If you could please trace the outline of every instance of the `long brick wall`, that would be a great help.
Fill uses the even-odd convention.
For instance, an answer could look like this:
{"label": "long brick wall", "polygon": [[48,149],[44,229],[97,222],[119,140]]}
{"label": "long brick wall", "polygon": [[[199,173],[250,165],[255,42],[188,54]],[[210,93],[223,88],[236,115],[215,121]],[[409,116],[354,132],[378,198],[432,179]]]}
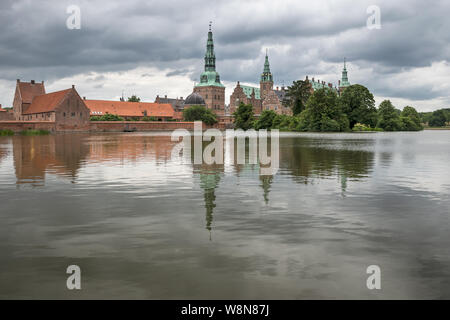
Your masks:
{"label": "long brick wall", "polygon": [[[181,129],[194,130],[194,122],[145,122],[141,121],[137,122],[123,121],[91,121],[86,131],[95,132],[113,132],[136,131],[171,131],[177,129]],[[51,132],[63,132],[80,131],[80,128],[73,130],[69,128],[62,128],[56,125],[55,122],[23,121],[0,121],[0,130],[8,129],[17,132],[30,129],[43,130],[47,130]],[[219,123],[213,126],[203,125],[203,129],[213,128],[212,127],[224,130],[226,125],[223,123]]]}
{"label": "long brick wall", "polygon": [[129,121],[92,121],[90,124],[90,132],[112,132],[135,131],[170,131],[181,128],[192,130],[194,129],[194,122],[149,122],[139,121],[135,122]]}
{"label": "long brick wall", "polygon": [[55,122],[45,121],[0,121],[0,130],[11,130],[15,132],[19,132],[25,130],[46,130],[51,132],[55,132],[56,130]]}

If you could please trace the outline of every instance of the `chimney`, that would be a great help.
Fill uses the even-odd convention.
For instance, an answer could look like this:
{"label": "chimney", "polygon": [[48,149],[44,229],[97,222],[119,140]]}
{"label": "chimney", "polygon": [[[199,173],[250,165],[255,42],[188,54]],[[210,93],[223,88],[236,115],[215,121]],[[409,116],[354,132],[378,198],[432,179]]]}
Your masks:
{"label": "chimney", "polygon": [[308,81],[308,75],[306,75],[306,81]]}
{"label": "chimney", "polygon": [[183,100],[183,97],[180,97],[180,100]]}
{"label": "chimney", "polygon": [[44,85],[44,81],[42,79],[41,84]]}
{"label": "chimney", "polygon": [[83,100],[86,100],[86,98],[87,97],[83,96]]}
{"label": "chimney", "polygon": [[72,89],[75,89],[75,85],[72,85]]}
{"label": "chimney", "polygon": [[283,87],[282,85],[281,90],[284,91],[285,89],[284,85]]}
{"label": "chimney", "polygon": [[35,84],[35,80],[31,80],[31,84]]}
{"label": "chimney", "polygon": [[341,80],[338,80],[338,84],[340,87]]}
{"label": "chimney", "polygon": [[314,82],[314,76],[312,79],[312,82]]}
{"label": "chimney", "polygon": [[20,79],[17,79],[17,83],[20,83]]}
{"label": "chimney", "polygon": [[165,99],[167,99],[167,95],[165,95]]}
{"label": "chimney", "polygon": [[277,92],[279,89],[278,85],[276,88]]}

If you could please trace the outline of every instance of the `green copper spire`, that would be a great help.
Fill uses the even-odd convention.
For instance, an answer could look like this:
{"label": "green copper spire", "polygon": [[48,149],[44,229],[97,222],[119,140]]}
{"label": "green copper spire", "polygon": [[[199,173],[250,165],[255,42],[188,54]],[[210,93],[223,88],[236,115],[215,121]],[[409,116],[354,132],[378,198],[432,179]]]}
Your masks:
{"label": "green copper spire", "polygon": [[261,82],[273,82],[273,78],[271,73],[270,68],[267,52],[267,50],[266,49],[266,54],[265,58],[264,69],[263,73],[261,76]]}
{"label": "green copper spire", "polygon": [[204,59],[205,63],[204,70],[200,77],[200,83],[196,85],[196,87],[203,86],[215,86],[224,87],[220,81],[220,76],[218,72],[216,72],[215,59],[216,61],[214,50],[213,34],[211,30],[211,23],[210,21],[207,42],[207,46],[205,55]]}
{"label": "green copper spire", "polygon": [[213,35],[211,29],[211,22],[209,25],[209,29],[207,43],[207,48],[205,56],[205,71],[215,71],[215,55],[214,50]]}
{"label": "green copper spire", "polygon": [[350,86],[350,84],[348,80],[348,78],[346,66],[346,60],[344,57],[344,67],[342,73],[342,77],[340,85],[341,87],[345,87]]}

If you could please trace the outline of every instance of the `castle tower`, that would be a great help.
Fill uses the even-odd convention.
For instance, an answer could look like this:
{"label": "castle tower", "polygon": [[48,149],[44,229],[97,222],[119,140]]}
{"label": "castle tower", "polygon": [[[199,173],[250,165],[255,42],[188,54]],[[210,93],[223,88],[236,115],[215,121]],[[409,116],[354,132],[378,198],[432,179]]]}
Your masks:
{"label": "castle tower", "polygon": [[344,57],[344,67],[342,72],[342,76],[341,80],[339,84],[339,92],[341,95],[343,91],[346,87],[350,86],[350,84],[348,80],[348,76],[346,66],[346,60]]}
{"label": "castle tower", "polygon": [[267,49],[266,52],[264,67],[264,70],[261,76],[260,83],[260,96],[263,101],[270,91],[273,91],[273,77],[270,68],[267,52]]}
{"label": "castle tower", "polygon": [[220,76],[216,69],[215,63],[216,59],[214,49],[213,34],[211,30],[211,24],[210,22],[207,42],[207,46],[204,61],[204,71],[200,77],[200,83],[196,84],[193,91],[201,95],[205,101],[206,107],[212,110],[217,115],[225,115],[225,86],[220,81]]}

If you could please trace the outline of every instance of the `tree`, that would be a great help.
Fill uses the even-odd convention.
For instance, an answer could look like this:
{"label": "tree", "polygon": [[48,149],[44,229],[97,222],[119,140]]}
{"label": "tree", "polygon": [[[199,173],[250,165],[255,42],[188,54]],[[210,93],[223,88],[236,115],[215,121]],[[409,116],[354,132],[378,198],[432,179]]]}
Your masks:
{"label": "tree", "polygon": [[265,129],[270,129],[272,126],[274,120],[277,115],[273,110],[264,110],[261,114],[259,118],[255,123],[255,128],[256,130]]}
{"label": "tree", "polygon": [[429,126],[434,127],[442,127],[446,125],[447,118],[445,113],[444,110],[445,109],[440,109],[433,112],[431,118],[429,122]]}
{"label": "tree", "polygon": [[390,100],[384,100],[380,105],[378,111],[378,115],[379,119],[377,125],[377,127],[382,129],[386,131],[399,131],[402,127],[402,123],[400,119],[399,115],[396,109],[392,104]]}
{"label": "tree", "polygon": [[250,104],[244,104],[242,101],[239,106],[235,112],[233,113],[234,119],[235,127],[240,129],[247,130],[253,128],[254,123],[254,119],[253,106]]}
{"label": "tree", "polygon": [[421,125],[421,121],[420,116],[416,109],[410,106],[406,106],[401,113],[400,118],[400,119],[402,123],[402,130],[407,131],[418,131],[423,130],[423,126]]}
{"label": "tree", "polygon": [[282,102],[287,106],[292,108],[293,115],[299,114],[305,109],[307,101],[311,95],[311,86],[308,81],[298,80],[299,81],[294,81],[292,85],[287,88],[286,99]]}
{"label": "tree", "polygon": [[128,102],[140,102],[140,98],[135,95],[130,96],[132,97],[128,97]]}
{"label": "tree", "polygon": [[297,127],[297,130],[302,131],[349,131],[349,122],[346,115],[342,111],[338,103],[338,98],[335,92],[327,88],[323,88],[315,91],[309,99],[306,105],[306,109],[299,115],[300,123]]}
{"label": "tree", "polygon": [[205,107],[200,105],[193,105],[183,110],[183,117],[185,121],[201,121],[205,123],[205,124],[212,125],[218,122],[216,115],[210,110]]}
{"label": "tree", "polygon": [[377,110],[375,106],[375,101],[372,93],[365,87],[359,84],[355,84],[348,87],[344,90],[340,98],[340,102],[342,110],[347,116],[350,124],[350,129],[357,123],[364,124],[373,128],[377,125]]}

